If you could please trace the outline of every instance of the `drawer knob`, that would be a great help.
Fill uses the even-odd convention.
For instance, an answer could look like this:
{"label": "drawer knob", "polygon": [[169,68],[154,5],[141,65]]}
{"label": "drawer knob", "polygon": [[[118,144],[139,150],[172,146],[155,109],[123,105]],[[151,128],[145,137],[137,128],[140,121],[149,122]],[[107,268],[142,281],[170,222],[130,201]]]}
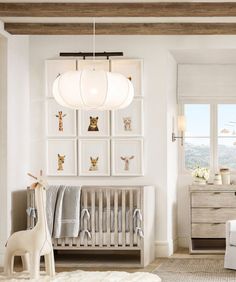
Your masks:
{"label": "drawer knob", "polygon": [[214,207],[213,210],[218,210],[222,208]]}
{"label": "drawer knob", "polygon": [[216,195],[220,194],[220,192],[214,192],[215,196]]}

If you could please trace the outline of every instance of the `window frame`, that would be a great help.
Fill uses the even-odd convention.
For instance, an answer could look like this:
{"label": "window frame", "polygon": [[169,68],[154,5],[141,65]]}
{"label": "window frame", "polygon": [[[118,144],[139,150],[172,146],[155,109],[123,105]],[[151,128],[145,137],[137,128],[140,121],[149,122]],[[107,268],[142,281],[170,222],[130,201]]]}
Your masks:
{"label": "window frame", "polygon": [[[210,166],[209,168],[212,173],[216,173],[219,171],[218,154],[218,105],[221,104],[235,104],[236,106],[236,100],[234,99],[223,99],[225,100],[219,99],[212,100],[208,99],[199,99],[195,98],[197,99],[186,99],[182,100],[179,104],[179,113],[180,115],[184,115],[184,105],[187,104],[208,104],[210,107]],[[183,141],[183,146],[181,146],[180,141],[178,145],[179,149],[179,165],[180,171],[182,174],[186,174],[190,175],[191,174],[191,170],[187,169],[185,166],[185,137]],[[236,174],[236,169],[230,169],[232,174]],[[192,138],[196,138],[198,137],[194,137]]]}

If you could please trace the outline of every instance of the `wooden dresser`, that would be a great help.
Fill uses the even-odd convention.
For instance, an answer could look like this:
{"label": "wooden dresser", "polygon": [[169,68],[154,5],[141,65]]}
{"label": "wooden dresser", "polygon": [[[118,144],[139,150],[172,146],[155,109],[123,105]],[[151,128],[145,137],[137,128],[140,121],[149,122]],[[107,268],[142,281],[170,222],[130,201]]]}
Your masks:
{"label": "wooden dresser", "polygon": [[189,186],[190,196],[190,253],[220,253],[225,251],[225,222],[228,220],[236,219],[236,185],[193,185]]}

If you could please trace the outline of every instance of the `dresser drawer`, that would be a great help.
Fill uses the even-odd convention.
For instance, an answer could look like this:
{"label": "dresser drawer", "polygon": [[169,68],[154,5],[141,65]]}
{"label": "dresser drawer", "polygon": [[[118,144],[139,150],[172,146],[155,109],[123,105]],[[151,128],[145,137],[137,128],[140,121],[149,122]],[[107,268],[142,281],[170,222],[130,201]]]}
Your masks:
{"label": "dresser drawer", "polygon": [[225,238],[225,224],[213,224],[215,223],[209,224],[204,223],[200,224],[192,224],[192,238]]}
{"label": "dresser drawer", "polygon": [[192,208],[191,213],[192,218],[191,219],[192,223],[225,223],[226,221],[236,219],[236,208]]}
{"label": "dresser drawer", "polygon": [[235,192],[192,192],[191,195],[191,206],[194,207],[236,207],[236,197]]}

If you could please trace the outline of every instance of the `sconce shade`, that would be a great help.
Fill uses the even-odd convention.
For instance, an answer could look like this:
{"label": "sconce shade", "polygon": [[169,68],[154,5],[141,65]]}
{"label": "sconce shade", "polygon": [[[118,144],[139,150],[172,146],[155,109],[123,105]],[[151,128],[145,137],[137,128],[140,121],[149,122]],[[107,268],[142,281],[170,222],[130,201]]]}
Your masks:
{"label": "sconce shade", "polygon": [[100,110],[113,110],[127,107],[132,102],[134,95],[134,89],[131,81],[121,74],[117,73],[108,72],[101,70],[83,70],[81,71],[72,71],[66,72],[57,77],[53,85],[53,95],[55,99],[60,105],[74,109],[78,109],[89,110],[93,109]]}
{"label": "sconce shade", "polygon": [[186,120],[184,115],[180,115],[182,116],[178,116],[178,122],[177,120],[178,127],[178,131],[183,132],[187,131],[186,130]]}

